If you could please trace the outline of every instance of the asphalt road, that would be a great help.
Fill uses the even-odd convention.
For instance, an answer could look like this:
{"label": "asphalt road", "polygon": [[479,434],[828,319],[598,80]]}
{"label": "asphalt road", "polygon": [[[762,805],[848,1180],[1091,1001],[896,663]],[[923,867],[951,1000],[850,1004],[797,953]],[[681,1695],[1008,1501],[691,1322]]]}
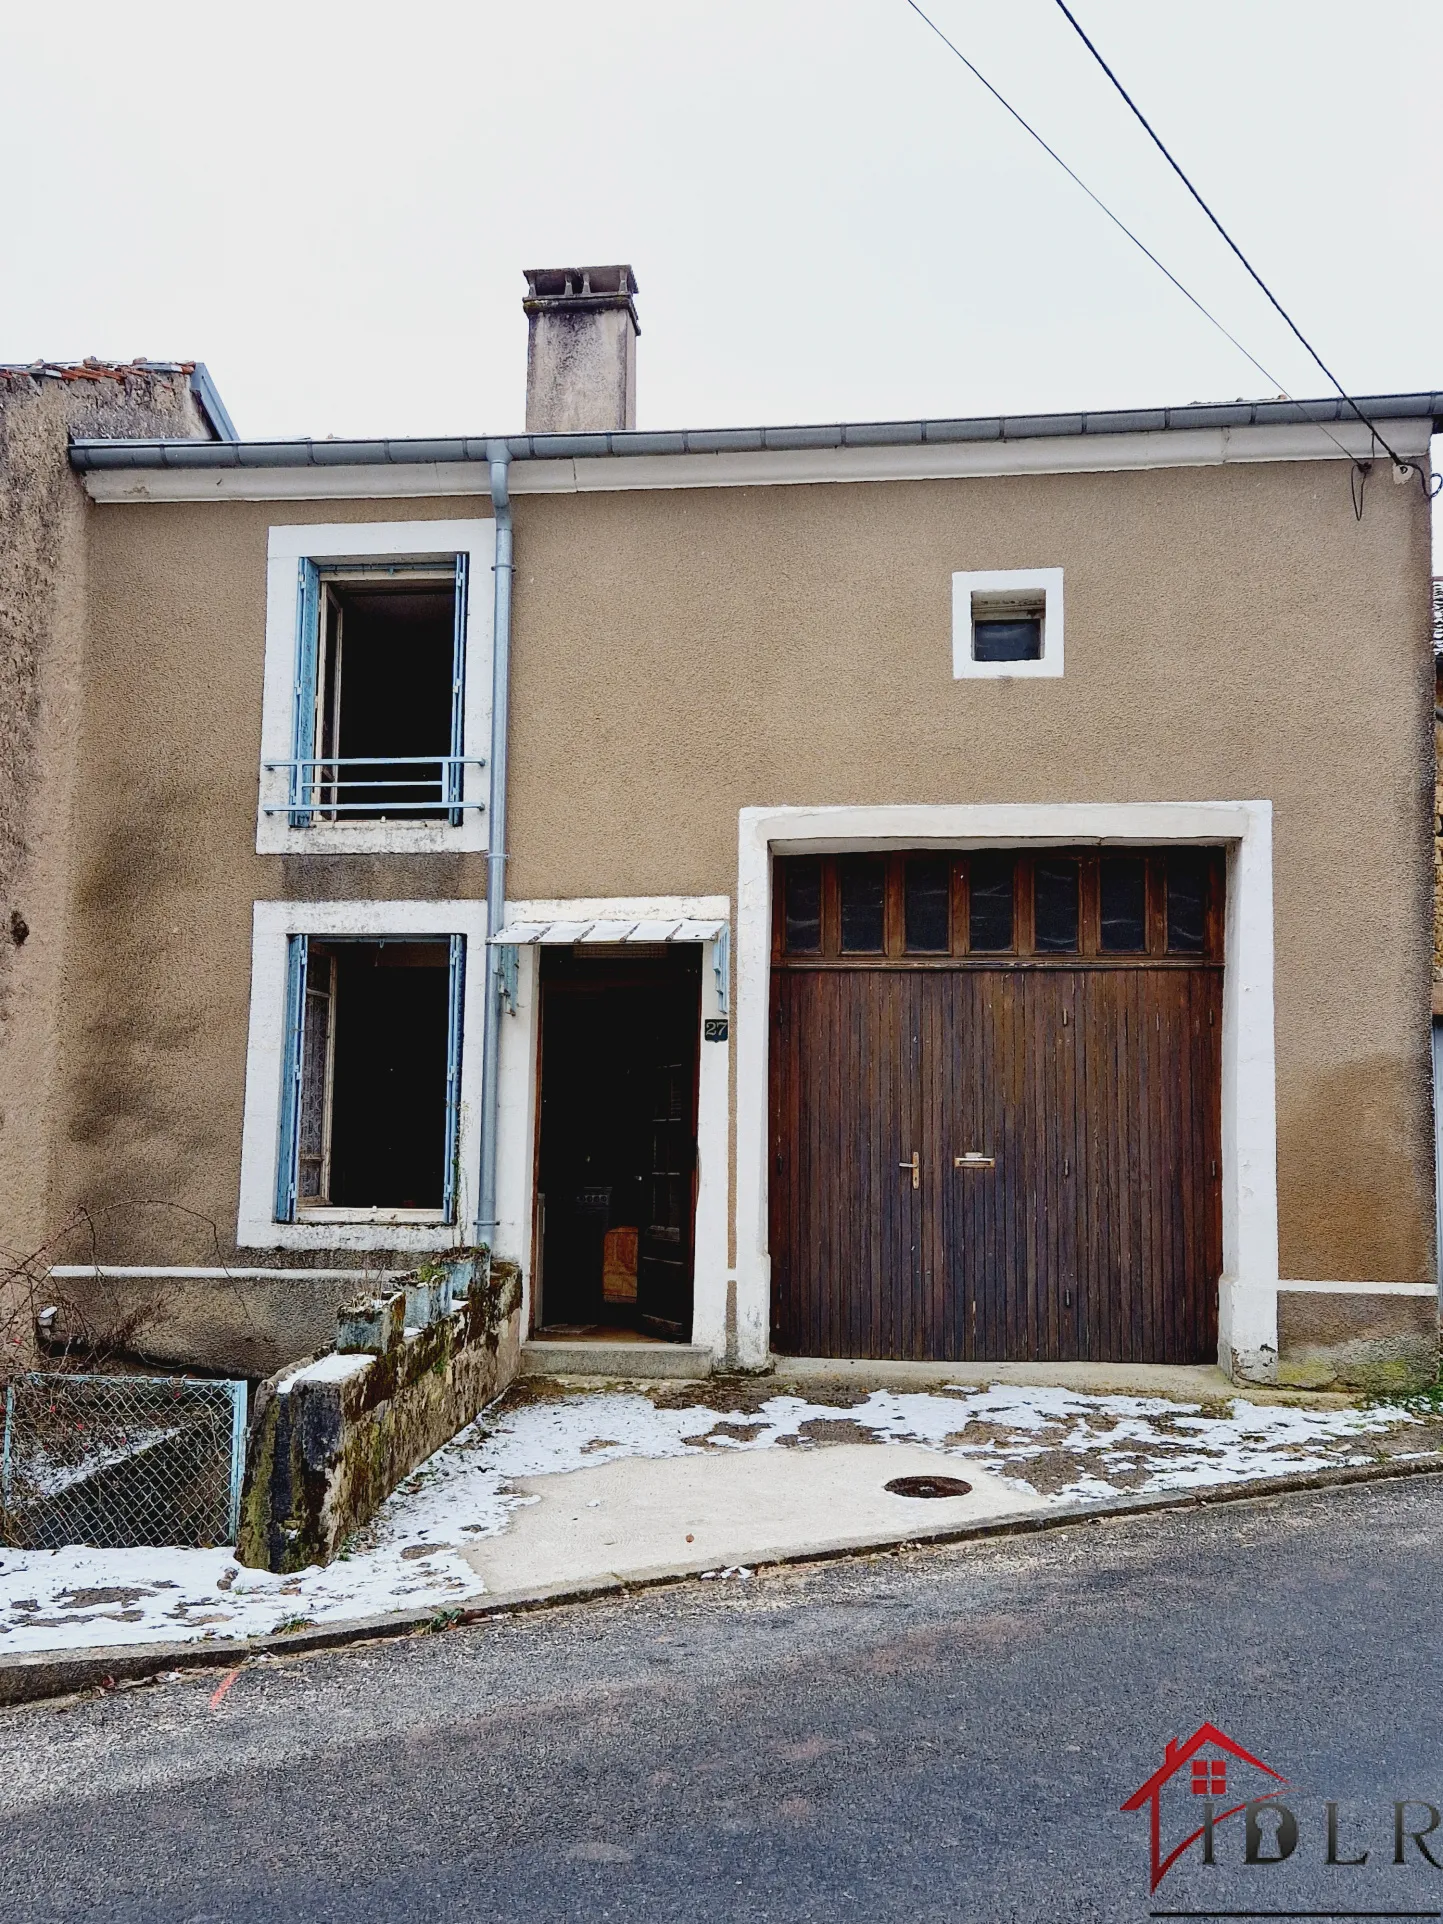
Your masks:
{"label": "asphalt road", "polygon": [[[0,1715],[0,1915],[16,1924],[42,1920],[743,1920],[1128,1920],[1157,1909],[1443,1911],[1443,1874],[1407,1844],[1408,1865],[1393,1865],[1393,1799],[1443,1800],[1438,1650],[1443,1622],[1443,1479],[1428,1478],[1053,1531],[1040,1537],[710,1582],[392,1643],[246,1667],[216,1707],[217,1674]],[[1147,1820],[1117,1806],[1205,1718],[1288,1777],[1300,1842],[1287,1864],[1243,1865],[1241,1818],[1221,1830],[1213,1868],[1191,1851],[1149,1900]],[[1341,1804],[1339,1855],[1371,1854],[1364,1866],[1326,1866],[1324,1798]]]}

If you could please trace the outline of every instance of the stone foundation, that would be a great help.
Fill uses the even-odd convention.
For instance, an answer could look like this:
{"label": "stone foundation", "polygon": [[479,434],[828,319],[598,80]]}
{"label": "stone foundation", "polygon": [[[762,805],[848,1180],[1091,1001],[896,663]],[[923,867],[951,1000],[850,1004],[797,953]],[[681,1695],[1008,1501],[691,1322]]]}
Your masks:
{"label": "stone foundation", "polygon": [[1439,1357],[1437,1292],[1411,1293],[1293,1289],[1283,1288],[1277,1295],[1279,1357],[1276,1382],[1298,1388],[1352,1390],[1392,1394],[1423,1388],[1437,1378]]}

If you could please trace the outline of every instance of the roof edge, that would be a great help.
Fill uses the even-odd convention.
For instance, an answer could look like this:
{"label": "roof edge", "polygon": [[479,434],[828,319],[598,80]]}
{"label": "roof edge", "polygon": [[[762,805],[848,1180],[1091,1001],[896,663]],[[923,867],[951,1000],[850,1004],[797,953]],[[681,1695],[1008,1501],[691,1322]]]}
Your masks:
{"label": "roof edge", "polygon": [[209,422],[219,442],[239,445],[240,437],[206,365],[197,361],[190,370],[190,386],[197,403]]}
{"label": "roof edge", "polygon": [[240,441],[207,375],[204,380],[230,433],[217,441],[150,439],[76,439],[70,446],[71,465],[78,473],[122,469],[345,467],[475,462],[486,465],[499,438],[514,461],[888,447],[1250,427],[1358,424],[1358,413],[1377,421],[1430,419],[1435,432],[1443,428],[1443,391],[1359,397],[1354,405],[1340,399],[1189,404],[1180,407],[859,423],[658,431],[632,429],[601,432],[327,440]]}

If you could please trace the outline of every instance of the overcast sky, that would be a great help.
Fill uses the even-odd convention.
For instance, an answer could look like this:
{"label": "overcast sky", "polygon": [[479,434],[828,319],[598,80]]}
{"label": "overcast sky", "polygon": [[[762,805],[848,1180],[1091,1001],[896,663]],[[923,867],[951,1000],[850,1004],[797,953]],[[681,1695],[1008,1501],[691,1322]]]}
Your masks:
{"label": "overcast sky", "polygon": [[[1119,235],[899,0],[403,0],[389,4],[70,4],[8,14],[0,70],[0,162],[7,185],[0,281],[0,359],[151,356],[205,359],[244,436],[507,431],[522,427],[525,348],[523,267],[630,260],[640,280],[639,424],[652,427],[1153,404],[1276,392]],[[1438,121],[1431,100],[1443,62],[1443,5],[1421,0],[1077,0],[1075,11],[1338,376],[1356,392],[1443,387]],[[1002,90],[1293,393],[1327,389],[1161,161],[1050,0],[930,0],[929,11]]]}

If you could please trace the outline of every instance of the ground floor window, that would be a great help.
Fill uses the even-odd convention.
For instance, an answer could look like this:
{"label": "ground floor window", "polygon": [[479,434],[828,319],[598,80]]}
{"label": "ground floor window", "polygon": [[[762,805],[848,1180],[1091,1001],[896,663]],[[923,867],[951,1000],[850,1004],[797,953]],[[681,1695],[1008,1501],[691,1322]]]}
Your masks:
{"label": "ground floor window", "polygon": [[456,1214],[462,1004],[466,945],[463,935],[365,939],[294,934],[287,938],[286,1021],[275,1220],[282,1222],[326,1221],[378,1211],[403,1220],[451,1222]]}

